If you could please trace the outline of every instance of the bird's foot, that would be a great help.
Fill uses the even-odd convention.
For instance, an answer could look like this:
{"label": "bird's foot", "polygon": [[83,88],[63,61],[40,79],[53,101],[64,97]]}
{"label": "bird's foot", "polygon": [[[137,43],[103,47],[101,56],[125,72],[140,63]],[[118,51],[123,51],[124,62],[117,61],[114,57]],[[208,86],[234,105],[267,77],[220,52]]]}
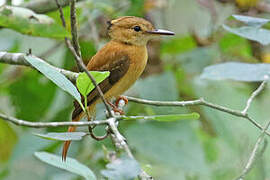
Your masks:
{"label": "bird's foot", "polygon": [[114,104],[109,101],[106,102],[111,106],[112,110],[116,113],[120,113],[118,114],[123,115],[125,114],[123,110],[119,108],[118,107],[118,106]]}
{"label": "bird's foot", "polygon": [[115,104],[118,108],[120,104],[119,104],[122,99],[124,101],[124,105],[121,106],[123,106],[128,104],[128,99],[124,96],[119,96],[115,102]]}

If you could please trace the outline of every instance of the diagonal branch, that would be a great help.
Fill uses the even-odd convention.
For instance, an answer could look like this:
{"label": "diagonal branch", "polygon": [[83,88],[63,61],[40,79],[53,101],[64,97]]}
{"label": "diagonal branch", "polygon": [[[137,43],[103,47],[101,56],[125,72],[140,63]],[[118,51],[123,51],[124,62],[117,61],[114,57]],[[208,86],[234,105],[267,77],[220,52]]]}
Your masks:
{"label": "diagonal branch", "polygon": [[246,106],[242,112],[244,114],[246,114],[251,104],[251,103],[254,99],[265,87],[268,80],[268,76],[266,76],[265,79],[260,85],[252,94],[248,100],[246,104]]}
{"label": "diagonal branch", "polygon": [[[245,177],[252,168],[252,167],[256,161],[263,153],[267,145],[267,141],[264,141],[265,136],[266,132],[270,125],[270,121],[268,121],[261,134],[257,140],[255,145],[253,149],[249,159],[241,174],[237,179],[238,180],[244,180]],[[263,142],[264,142],[264,145],[261,149],[259,148]]]}
{"label": "diagonal branch", "polygon": [[[110,117],[114,116],[113,115],[110,109],[110,107],[106,101],[104,95],[102,91],[95,80],[93,76],[91,75],[86,67],[83,62],[80,56],[77,55],[76,51],[72,45],[69,39],[66,36],[65,41],[67,46],[72,53],[75,58],[75,61],[77,65],[78,69],[84,71],[88,76],[94,85],[97,89],[99,94],[102,101],[105,106],[106,110],[107,110]],[[65,20],[63,14],[62,8],[58,1],[59,0],[55,0],[57,5],[59,9],[59,11],[63,26],[65,27]],[[76,20],[76,14],[74,14],[70,16],[73,16]],[[75,9],[70,12],[76,13]],[[74,27],[70,29],[76,30],[78,29],[74,28]],[[72,38],[76,41],[78,40],[76,38]],[[76,25],[76,23],[73,23],[73,25]],[[75,7],[76,6],[72,7],[75,8]],[[77,33],[78,32],[74,33],[77,34]],[[73,33],[72,34],[73,36]],[[78,42],[77,43],[78,45]]]}

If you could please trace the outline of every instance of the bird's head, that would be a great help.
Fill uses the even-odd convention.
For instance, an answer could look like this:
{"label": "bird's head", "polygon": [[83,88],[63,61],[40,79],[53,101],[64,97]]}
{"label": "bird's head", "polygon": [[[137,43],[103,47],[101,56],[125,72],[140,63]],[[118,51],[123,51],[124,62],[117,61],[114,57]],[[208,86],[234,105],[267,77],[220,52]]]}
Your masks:
{"label": "bird's head", "polygon": [[140,18],[132,16],[126,16],[110,21],[108,21],[108,33],[110,37],[114,40],[129,44],[136,45],[146,45],[148,41],[152,39],[161,35],[174,35],[174,33],[170,31],[158,29],[155,29],[153,25],[148,21],[142,18]]}

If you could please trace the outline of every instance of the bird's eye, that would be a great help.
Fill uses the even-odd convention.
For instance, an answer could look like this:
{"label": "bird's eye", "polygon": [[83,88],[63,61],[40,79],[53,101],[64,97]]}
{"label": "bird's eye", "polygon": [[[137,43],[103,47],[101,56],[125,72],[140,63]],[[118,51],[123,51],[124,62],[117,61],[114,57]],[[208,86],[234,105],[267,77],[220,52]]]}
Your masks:
{"label": "bird's eye", "polygon": [[136,26],[132,29],[135,29],[133,30],[137,32],[141,31],[141,27],[140,26]]}

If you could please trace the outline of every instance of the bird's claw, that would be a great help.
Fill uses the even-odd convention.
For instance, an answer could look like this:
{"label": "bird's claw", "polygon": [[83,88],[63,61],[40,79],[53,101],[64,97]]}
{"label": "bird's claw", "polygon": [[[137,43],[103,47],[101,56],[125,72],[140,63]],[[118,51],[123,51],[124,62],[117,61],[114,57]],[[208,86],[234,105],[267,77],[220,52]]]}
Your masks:
{"label": "bird's claw", "polygon": [[117,100],[116,99],[115,104],[118,108],[119,107],[119,103],[122,99],[124,102],[126,106],[128,103],[128,99],[124,96],[119,96]]}
{"label": "bird's claw", "polygon": [[118,107],[118,106],[114,104],[109,101],[106,102],[112,107],[112,111],[115,113],[119,113],[120,115],[124,115],[125,114],[123,110],[119,108]]}

